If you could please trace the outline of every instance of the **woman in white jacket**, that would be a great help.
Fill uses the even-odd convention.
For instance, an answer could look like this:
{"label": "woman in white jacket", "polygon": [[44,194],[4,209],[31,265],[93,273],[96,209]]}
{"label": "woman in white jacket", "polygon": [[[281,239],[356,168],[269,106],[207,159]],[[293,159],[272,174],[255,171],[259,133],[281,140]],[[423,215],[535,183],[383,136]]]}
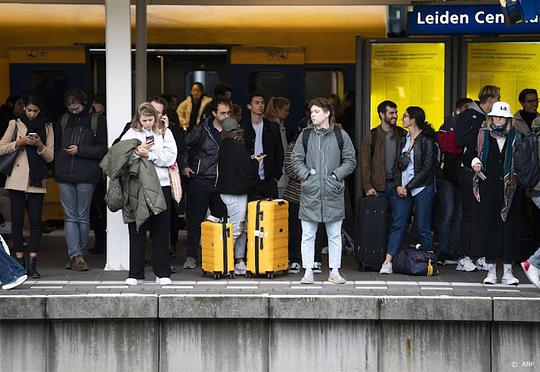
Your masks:
{"label": "woman in white jacket", "polygon": [[130,263],[129,276],[125,284],[136,285],[144,279],[144,263],[145,259],[144,248],[146,231],[150,230],[152,245],[152,264],[157,283],[161,285],[171,284],[170,275],[169,235],[171,206],[171,190],[168,169],[176,161],[177,153],[176,143],[170,130],[162,127],[158,111],[149,103],[145,102],[139,106],[137,113],[132,122],[131,127],[122,138],[122,140],[137,139],[142,143],[134,149],[133,159],[145,158],[154,164],[167,205],[167,210],[156,215],[151,215],[147,221],[137,231],[135,221],[128,224],[130,240]]}

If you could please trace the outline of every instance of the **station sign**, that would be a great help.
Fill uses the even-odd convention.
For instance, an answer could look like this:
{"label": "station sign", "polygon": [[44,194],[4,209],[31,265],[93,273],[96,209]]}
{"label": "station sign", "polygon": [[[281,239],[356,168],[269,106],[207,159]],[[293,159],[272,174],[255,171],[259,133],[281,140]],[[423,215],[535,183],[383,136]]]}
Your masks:
{"label": "station sign", "polygon": [[464,6],[414,6],[413,10],[408,13],[407,28],[409,35],[467,35],[490,34],[540,34],[540,15],[526,22],[511,25],[506,23],[504,13],[499,5],[466,5]]}

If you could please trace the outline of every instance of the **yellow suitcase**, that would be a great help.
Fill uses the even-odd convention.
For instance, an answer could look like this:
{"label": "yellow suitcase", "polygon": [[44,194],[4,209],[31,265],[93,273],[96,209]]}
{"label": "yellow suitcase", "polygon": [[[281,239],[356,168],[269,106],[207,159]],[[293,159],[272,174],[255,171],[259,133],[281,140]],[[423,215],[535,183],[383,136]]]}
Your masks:
{"label": "yellow suitcase", "polygon": [[234,253],[233,230],[232,224],[223,222],[219,222],[203,221],[201,225],[202,259],[202,266],[203,274],[211,273],[215,279],[220,279],[222,275],[228,275],[234,278]]}
{"label": "yellow suitcase", "polygon": [[280,199],[272,200],[268,199],[255,201],[248,203],[247,258],[247,276],[252,275],[266,275],[269,279],[273,278],[274,273],[281,271],[287,274],[288,264],[288,202]]}

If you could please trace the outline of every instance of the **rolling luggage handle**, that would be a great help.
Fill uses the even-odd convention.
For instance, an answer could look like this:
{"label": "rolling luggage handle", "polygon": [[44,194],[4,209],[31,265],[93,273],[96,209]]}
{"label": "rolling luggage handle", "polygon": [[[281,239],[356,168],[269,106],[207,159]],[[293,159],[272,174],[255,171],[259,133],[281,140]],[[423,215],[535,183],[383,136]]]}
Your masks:
{"label": "rolling luggage handle", "polygon": [[228,247],[227,243],[228,241],[227,239],[229,235],[230,237],[230,230],[227,226],[227,222],[223,220],[222,225],[223,246],[223,249],[224,271],[224,275],[229,273],[228,266]]}

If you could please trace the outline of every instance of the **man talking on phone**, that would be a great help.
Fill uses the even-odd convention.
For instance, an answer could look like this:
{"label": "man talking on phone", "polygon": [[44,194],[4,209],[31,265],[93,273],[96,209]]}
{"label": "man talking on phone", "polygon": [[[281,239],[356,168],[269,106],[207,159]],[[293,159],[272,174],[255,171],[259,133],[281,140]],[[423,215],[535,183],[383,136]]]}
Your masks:
{"label": "man talking on phone", "polygon": [[192,269],[196,268],[199,255],[199,245],[201,233],[200,225],[206,217],[206,213],[209,207],[213,216],[221,218],[227,218],[227,210],[216,188],[218,169],[218,156],[221,143],[222,122],[230,116],[230,101],[223,99],[218,99],[215,106],[212,110],[212,116],[192,128],[185,137],[185,149],[180,166],[183,175],[189,179],[187,191],[186,213],[187,231],[187,256],[183,269]]}

